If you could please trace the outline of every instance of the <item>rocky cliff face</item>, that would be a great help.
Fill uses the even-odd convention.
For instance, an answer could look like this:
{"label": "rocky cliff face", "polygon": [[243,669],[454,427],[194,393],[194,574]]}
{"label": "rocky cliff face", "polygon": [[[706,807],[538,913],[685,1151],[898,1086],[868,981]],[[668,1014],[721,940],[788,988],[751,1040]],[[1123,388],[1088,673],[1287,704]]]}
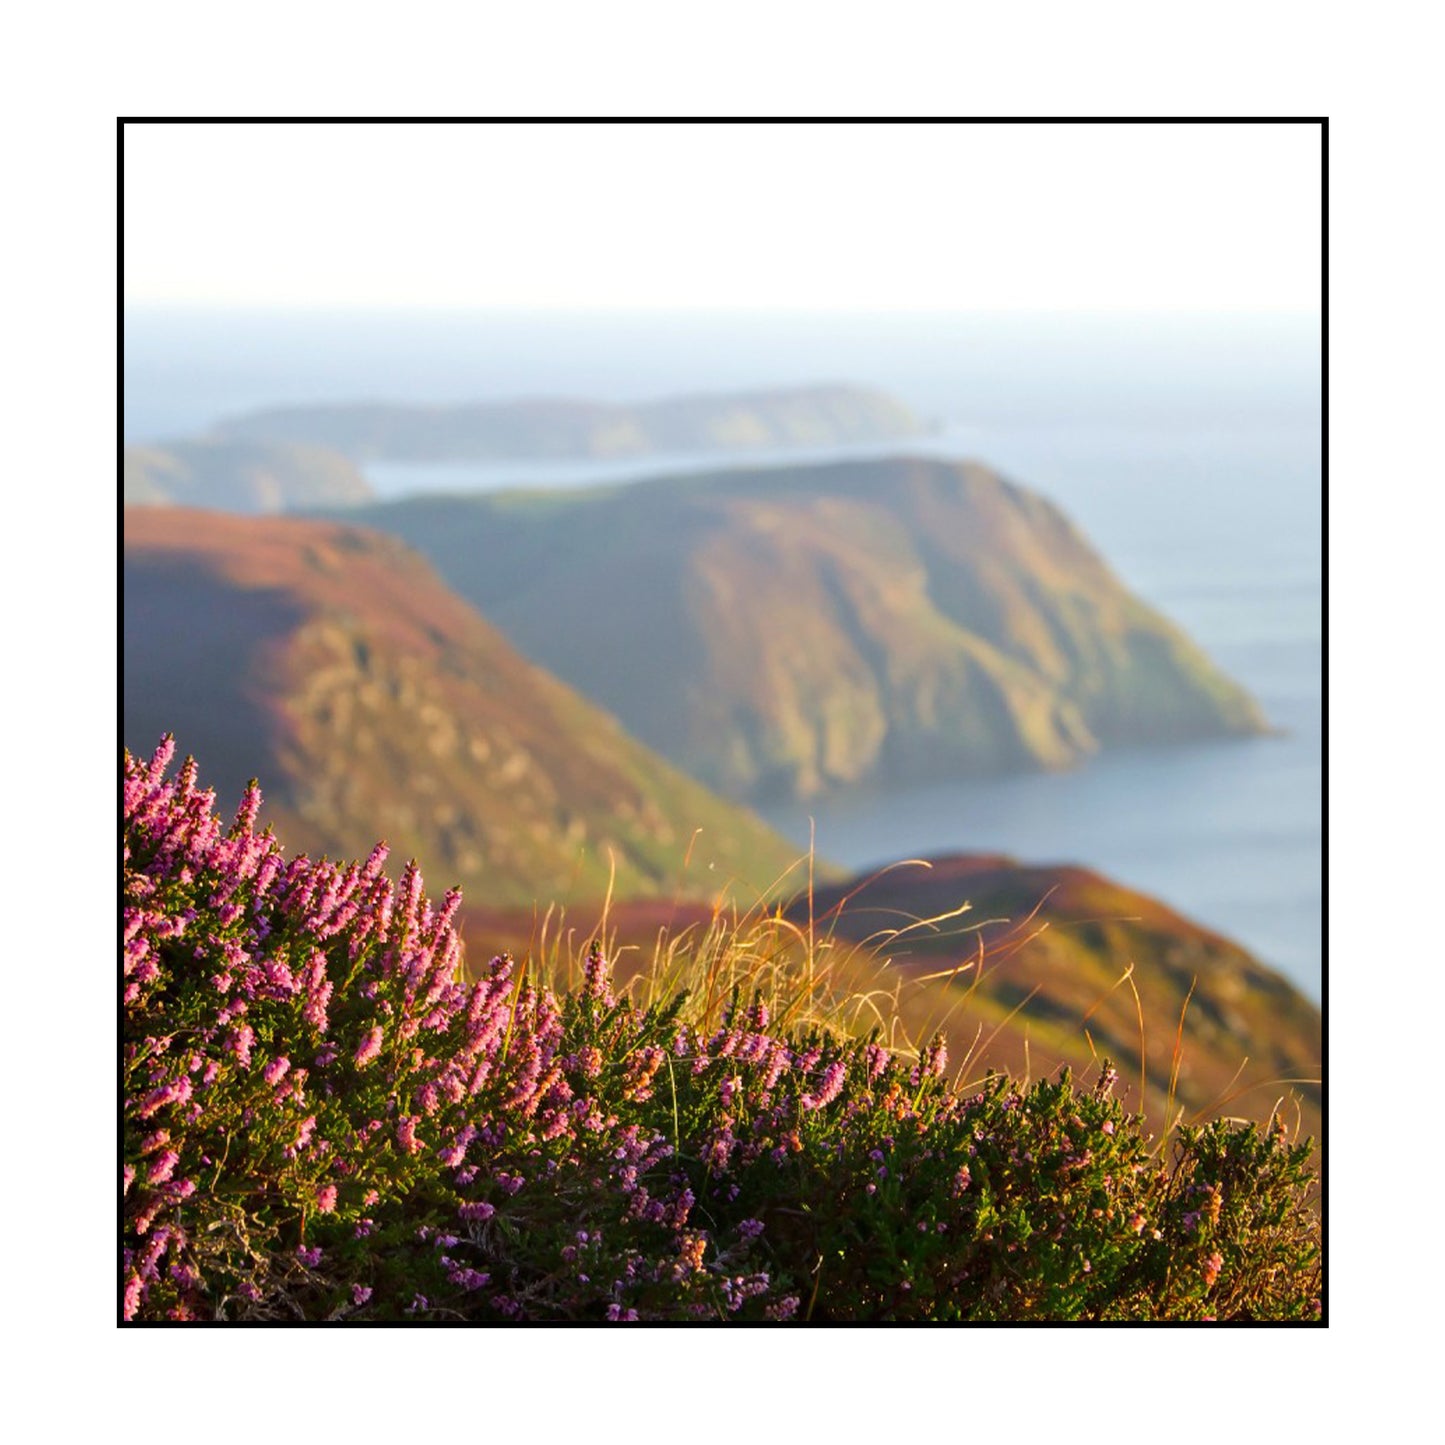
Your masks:
{"label": "rocky cliff face", "polygon": [[915,781],[1018,769],[1065,767],[1113,744],[1176,742],[1260,731],[1265,724],[1255,704],[1172,625],[1127,591],[1069,520],[1046,500],[978,465],[902,458],[648,482],[602,491],[415,500],[369,510],[369,523],[410,540],[525,652],[619,716],[637,736],[710,785],[740,798],[807,796],[860,783]]}

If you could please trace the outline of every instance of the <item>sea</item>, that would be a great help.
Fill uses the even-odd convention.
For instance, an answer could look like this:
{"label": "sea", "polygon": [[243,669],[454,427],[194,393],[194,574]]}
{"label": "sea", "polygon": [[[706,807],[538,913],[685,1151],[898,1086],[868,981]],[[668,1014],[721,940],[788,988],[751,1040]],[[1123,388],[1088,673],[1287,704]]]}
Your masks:
{"label": "sea", "polygon": [[[124,427],[127,444],[198,434],[226,415],[283,403],[398,401],[429,403],[553,396],[635,401],[699,391],[837,382],[875,386],[895,394],[929,422],[929,436],[906,444],[747,454],[737,465],[890,453],[976,458],[1054,500],[1078,523],[1126,584],[1175,621],[1259,700],[1274,730],[1268,736],[1200,745],[1114,750],[1073,771],[904,788],[758,809],[785,835],[850,868],[955,851],[1003,852],[1032,863],[1080,863],[1161,899],[1191,918],[1235,939],[1318,1001],[1323,985],[1323,515],[1319,318],[1302,314],[869,314],[534,312],[259,312],[130,310],[125,317]],[[365,470],[380,496],[527,486],[581,486],[719,467],[716,453],[628,461],[494,464],[370,464]]]}

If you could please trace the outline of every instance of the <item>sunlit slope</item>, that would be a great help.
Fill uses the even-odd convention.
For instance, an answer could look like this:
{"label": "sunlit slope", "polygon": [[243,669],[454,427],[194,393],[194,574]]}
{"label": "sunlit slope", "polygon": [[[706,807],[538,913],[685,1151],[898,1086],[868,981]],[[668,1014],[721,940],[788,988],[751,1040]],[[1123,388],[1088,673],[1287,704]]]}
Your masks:
{"label": "sunlit slope", "polygon": [[250,776],[267,778],[267,813],[294,848],[347,856],[366,852],[380,834],[399,860],[415,855],[432,875],[462,884],[478,904],[600,896],[607,887],[610,851],[621,896],[712,886],[730,876],[762,889],[794,859],[795,850],[750,814],[713,796],[629,737],[616,721],[522,657],[402,543],[357,527],[296,519],[239,517],[176,509],[129,509],[125,516],[124,731],[126,744],[140,754],[167,730],[200,758],[231,802]]}
{"label": "sunlit slope", "polygon": [[977,464],[900,458],[662,480],[603,490],[415,499],[367,510],[368,522],[410,540],[523,651],[620,717],[637,736],[719,790],[741,797],[808,796],[849,784],[925,780],[1076,763],[1104,746],[1187,741],[1262,730],[1257,706],[1174,626],[1128,591],[1066,516],[1045,499]]}
{"label": "sunlit slope", "polygon": [[[1080,866],[1023,864],[1012,858],[986,855],[937,858],[930,867],[904,866],[875,878],[817,889],[812,911],[843,939],[874,938],[903,981],[902,995],[922,986],[931,1011],[946,1015],[957,1053],[978,1037],[987,1038],[992,1066],[1043,1075],[1064,1061],[1080,1068],[1097,1053],[1109,1055],[1138,1093],[1141,1047],[1147,1102],[1156,1110],[1173,1087],[1176,1103],[1190,1115],[1200,1112],[1265,1117],[1279,1097],[1298,1102],[1307,1132],[1319,1132],[1322,1029],[1320,1011],[1298,989],[1231,940],[1189,920],[1157,900]],[[968,911],[926,927],[911,927],[914,921],[947,915],[966,903]]]}

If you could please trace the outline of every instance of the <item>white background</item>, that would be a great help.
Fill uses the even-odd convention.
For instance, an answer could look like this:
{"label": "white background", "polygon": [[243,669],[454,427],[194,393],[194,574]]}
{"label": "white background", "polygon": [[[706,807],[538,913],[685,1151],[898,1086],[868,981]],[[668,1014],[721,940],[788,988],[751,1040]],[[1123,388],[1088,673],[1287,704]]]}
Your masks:
{"label": "white background", "polygon": [[[1206,1441],[1408,1432],[1435,1414],[1424,1370],[1438,1315],[1436,1108],[1425,1066],[1439,1035],[1438,693],[1440,228],[1434,48],[1420,31],[1424,7],[1377,3],[1368,13],[1312,3],[919,5],[770,4],[301,5],[267,0],[229,8],[134,2],[121,8],[27,7],[9,21],[4,59],[7,497],[6,599],[12,645],[4,870],[9,881],[7,1075],[12,1121],[4,1197],[13,1417],[23,1438],[193,1434],[209,1440],[425,1438],[499,1432],[539,1440],[646,1433],[702,1440],[935,1433],[1045,1440],[1107,1432]],[[1332,430],[1330,1134],[1330,1331],[667,1332],[118,1332],[115,1320],[113,1005],[116,752],[115,514],[86,501],[115,466],[114,126],[117,114],[371,114],[771,114],[1330,115],[1332,167]]]}
{"label": "white background", "polygon": [[1319,129],[1262,124],[1222,127],[1043,125],[592,125],[129,126],[125,150],[126,302],[221,307],[730,309],[942,311],[1317,310],[1320,286]]}

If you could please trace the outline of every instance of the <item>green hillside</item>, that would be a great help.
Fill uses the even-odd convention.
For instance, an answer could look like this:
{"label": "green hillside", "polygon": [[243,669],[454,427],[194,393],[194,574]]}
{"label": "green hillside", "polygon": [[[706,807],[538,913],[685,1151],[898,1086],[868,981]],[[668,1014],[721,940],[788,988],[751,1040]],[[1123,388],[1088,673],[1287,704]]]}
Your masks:
{"label": "green hillside", "polygon": [[367,523],[405,538],[527,654],[618,716],[635,735],[711,786],[737,797],[808,796],[839,787],[1072,765],[1105,746],[1192,740],[1258,732],[1265,726],[1257,706],[1174,626],[1127,590],[1062,511],[979,464],[898,458],[668,479],[606,489],[419,498],[367,509]]}

